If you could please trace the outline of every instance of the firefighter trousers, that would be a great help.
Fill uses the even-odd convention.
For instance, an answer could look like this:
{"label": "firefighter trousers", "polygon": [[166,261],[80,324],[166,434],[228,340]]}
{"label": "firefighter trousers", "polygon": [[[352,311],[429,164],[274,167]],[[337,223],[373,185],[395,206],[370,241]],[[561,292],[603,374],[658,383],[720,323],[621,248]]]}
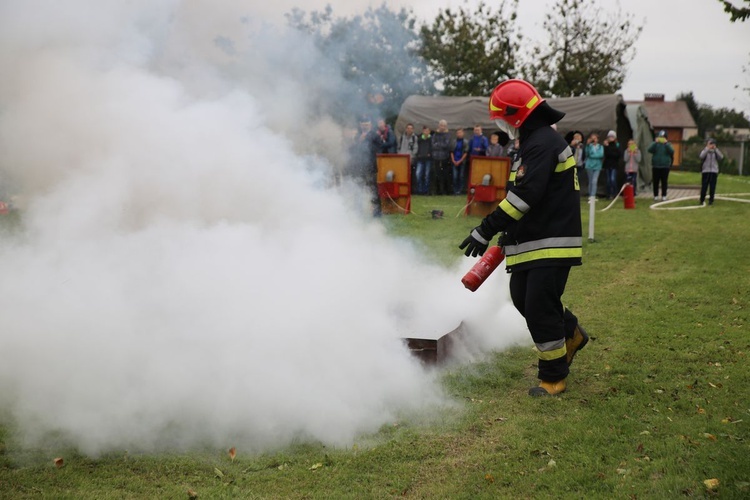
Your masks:
{"label": "firefighter trousers", "polygon": [[563,307],[561,299],[568,279],[570,267],[540,267],[521,271],[512,271],[510,279],[510,293],[514,306],[524,317],[538,352],[538,376],[540,380],[552,382],[566,378],[569,371],[566,359],[565,339],[572,336],[578,320],[570,311]]}

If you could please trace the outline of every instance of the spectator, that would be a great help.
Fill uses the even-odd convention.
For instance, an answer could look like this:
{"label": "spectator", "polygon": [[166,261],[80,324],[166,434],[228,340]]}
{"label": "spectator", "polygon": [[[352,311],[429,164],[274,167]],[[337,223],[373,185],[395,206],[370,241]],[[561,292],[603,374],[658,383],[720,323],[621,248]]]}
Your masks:
{"label": "spectator", "polygon": [[578,168],[583,168],[585,155],[584,152],[585,147],[583,143],[583,134],[578,131],[572,131],[565,137],[570,146],[575,160]]}
{"label": "spectator", "polygon": [[431,175],[432,150],[431,131],[429,127],[425,125],[422,129],[422,134],[417,139],[416,172],[417,194],[428,194],[429,190]]}
{"label": "spectator", "polygon": [[369,117],[365,115],[360,118],[359,130],[359,134],[356,139],[353,151],[353,158],[355,174],[370,193],[373,215],[377,217],[381,215],[381,209],[380,200],[377,187],[377,154],[382,150],[383,142],[381,136],[376,131],[372,130],[372,123]]}
{"label": "spectator", "polygon": [[603,144],[604,150],[604,159],[603,163],[606,179],[606,189],[608,199],[614,199],[617,195],[619,191],[617,181],[617,170],[621,156],[620,148],[615,131],[610,129]]}
{"label": "spectator", "polygon": [[456,129],[456,137],[451,143],[450,149],[451,153],[451,160],[453,167],[453,194],[458,195],[465,193],[466,185],[466,160],[468,156],[468,149],[469,151],[468,141],[464,136],[465,134],[463,128]]}
{"label": "spectator", "polygon": [[723,159],[723,155],[717,147],[715,139],[711,138],[707,142],[706,146],[699,155],[702,162],[701,173],[702,171],[702,181],[700,199],[700,205],[704,204],[707,191],[710,189],[709,196],[709,205],[713,204],[719,168],[719,161]]}
{"label": "spectator", "polygon": [[639,167],[642,157],[641,152],[638,148],[634,140],[630,139],[627,144],[627,147],[624,153],[624,155],[626,182],[632,185],[634,197],[637,195],[637,182]]}
{"label": "spectator", "polygon": [[506,155],[511,158],[511,166],[514,165],[518,158],[518,154],[520,149],[520,140],[516,137],[508,148]]}
{"label": "spectator", "polygon": [[582,177],[582,173],[584,166],[584,160],[585,156],[584,152],[583,133],[579,131],[574,130],[569,132],[565,135],[565,139],[571,148],[575,162],[576,160],[576,173],[579,180],[579,186]]}
{"label": "spectator", "polygon": [[[398,154],[406,154],[410,155],[410,160],[411,176],[412,180],[416,179],[416,174],[415,169],[416,165],[417,137],[414,131],[414,124],[408,123],[405,128],[405,130],[400,139],[398,145]],[[412,193],[414,184],[412,182]]]}
{"label": "spectator", "polygon": [[661,130],[656,139],[648,148],[648,152],[652,154],[652,168],[654,201],[659,201],[659,184],[661,184],[661,201],[667,200],[668,178],[673,159],[674,149],[667,139],[665,130]]}
{"label": "spectator", "polygon": [[503,156],[503,147],[500,143],[500,132],[493,132],[490,137],[489,144],[486,151],[486,156],[498,157]]}
{"label": "spectator", "polygon": [[450,159],[450,147],[451,139],[446,120],[439,120],[437,131],[432,136],[432,162],[434,174],[434,189],[431,185],[430,194],[447,195],[452,193],[452,171]]}
{"label": "spectator", "polygon": [[386,124],[385,120],[381,119],[378,122],[378,133],[382,140],[383,144],[380,152],[386,154],[391,154],[396,153],[397,147],[397,143],[395,134],[391,128]]}
{"label": "spectator", "polygon": [[604,155],[604,148],[598,141],[598,135],[595,133],[591,133],[589,137],[585,150],[585,167],[587,172],[589,183],[589,197],[596,199],[598,180],[602,167]]}
{"label": "spectator", "polygon": [[486,152],[489,145],[488,139],[483,135],[482,131],[482,127],[479,125],[475,125],[474,129],[474,133],[472,137],[469,141],[470,151],[470,156],[486,156]]}

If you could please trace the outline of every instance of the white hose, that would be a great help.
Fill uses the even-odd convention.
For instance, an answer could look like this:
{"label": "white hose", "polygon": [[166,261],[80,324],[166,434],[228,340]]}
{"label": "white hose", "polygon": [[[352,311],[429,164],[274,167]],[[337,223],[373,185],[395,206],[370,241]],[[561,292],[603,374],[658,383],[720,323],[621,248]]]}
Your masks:
{"label": "white hose", "polygon": [[461,214],[463,212],[469,207],[474,200],[474,196],[472,196],[472,197],[466,205],[462,207],[456,215],[455,218],[458,218]]}
{"label": "white hose", "polygon": [[628,184],[629,183],[624,183],[626,184],[623,184],[619,192],[608,206],[601,210],[602,212],[607,210],[614,205],[614,204],[622,193],[625,188]]}
{"label": "white hose", "polygon": [[[666,205],[687,200],[700,200],[700,195],[691,195],[693,196],[688,196],[660,202],[652,204],[649,208],[656,210],[680,210],[704,208],[706,204],[693,205],[680,207],[666,207]],[[715,196],[714,199],[718,200],[739,202],[746,203],[750,203],[749,199],[733,198],[729,196],[750,196],[750,193],[730,193],[724,196]]]}

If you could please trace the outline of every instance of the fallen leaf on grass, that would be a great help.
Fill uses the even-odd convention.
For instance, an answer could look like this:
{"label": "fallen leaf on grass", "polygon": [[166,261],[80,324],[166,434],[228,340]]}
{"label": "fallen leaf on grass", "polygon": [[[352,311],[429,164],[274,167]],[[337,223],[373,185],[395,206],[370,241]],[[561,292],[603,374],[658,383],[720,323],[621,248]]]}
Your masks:
{"label": "fallen leaf on grass", "polygon": [[711,491],[715,491],[719,486],[719,480],[715,478],[711,478],[713,479],[707,479],[703,481],[703,482],[707,489]]}
{"label": "fallen leaf on grass", "polygon": [[64,462],[63,458],[58,457],[53,460],[54,465],[58,468],[60,468],[64,466]]}
{"label": "fallen leaf on grass", "polygon": [[236,449],[235,447],[231,447],[228,452],[228,455],[233,462],[236,456]]}
{"label": "fallen leaf on grass", "polygon": [[216,476],[220,478],[223,478],[224,476],[224,474],[220,469],[216,468],[214,470]]}
{"label": "fallen leaf on grass", "polygon": [[322,463],[316,463],[310,467],[310,470],[316,470],[324,466],[323,465]]}
{"label": "fallen leaf on grass", "polygon": [[198,494],[195,490],[189,489],[187,490],[187,494],[190,499],[194,499],[198,498]]}
{"label": "fallen leaf on grass", "polygon": [[485,475],[485,480],[489,483],[494,483],[495,480],[491,473],[490,475],[489,473]]}
{"label": "fallen leaf on grass", "polygon": [[713,435],[709,433],[704,433],[703,436],[708,439],[714,441],[716,441],[717,440],[716,436]]}

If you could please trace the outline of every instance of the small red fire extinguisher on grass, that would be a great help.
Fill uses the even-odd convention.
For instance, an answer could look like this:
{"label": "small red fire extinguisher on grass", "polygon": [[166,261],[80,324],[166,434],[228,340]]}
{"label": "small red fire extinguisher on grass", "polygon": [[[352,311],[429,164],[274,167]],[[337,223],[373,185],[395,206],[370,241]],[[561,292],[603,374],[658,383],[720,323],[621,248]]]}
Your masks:
{"label": "small red fire extinguisher on grass", "polygon": [[465,287],[471,291],[476,291],[492,272],[501,264],[505,257],[502,247],[498,246],[493,246],[487,250],[484,254],[465,275],[461,280]]}

